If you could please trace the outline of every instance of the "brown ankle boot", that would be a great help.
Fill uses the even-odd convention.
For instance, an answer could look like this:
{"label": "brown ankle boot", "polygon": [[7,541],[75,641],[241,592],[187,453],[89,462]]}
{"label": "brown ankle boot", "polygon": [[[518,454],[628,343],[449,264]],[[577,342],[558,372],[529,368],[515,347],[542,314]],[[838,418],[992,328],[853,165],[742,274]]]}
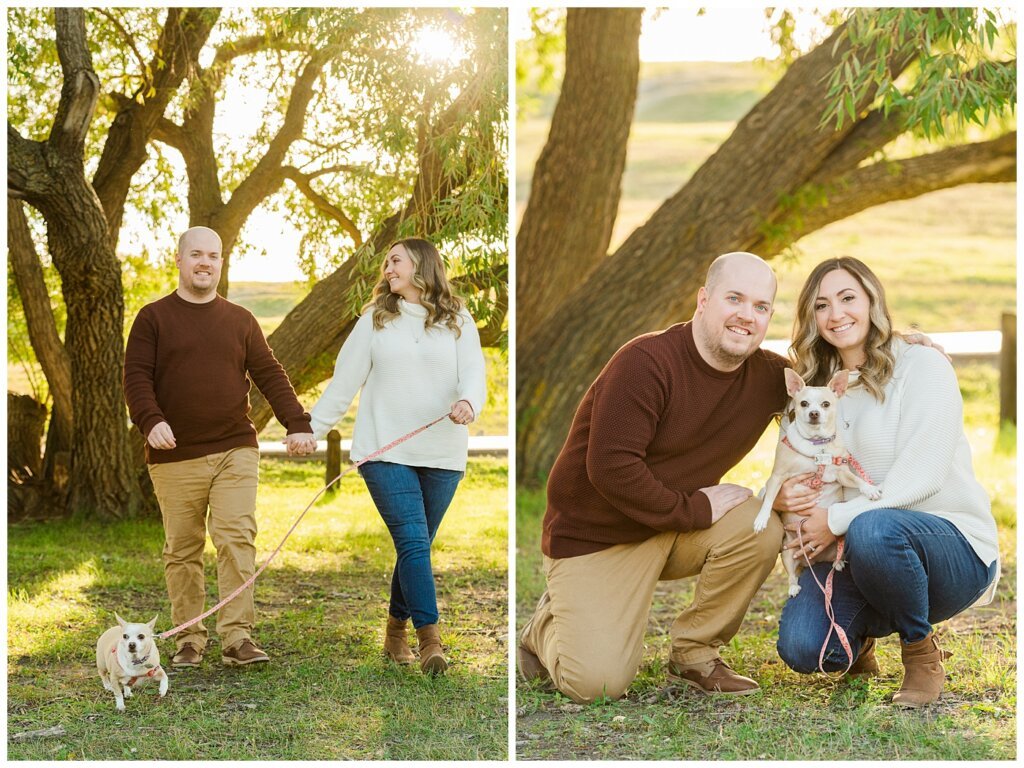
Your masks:
{"label": "brown ankle boot", "polygon": [[444,673],[448,665],[443,653],[438,627],[435,623],[416,628],[417,635],[419,642],[420,668],[423,673],[433,676]]}
{"label": "brown ankle boot", "polygon": [[868,637],[862,645],[858,656],[846,674],[852,677],[872,677],[879,674],[880,670],[877,660],[874,653],[876,639]]}
{"label": "brown ankle boot", "polygon": [[387,658],[398,664],[412,664],[415,660],[415,656],[408,645],[407,640],[406,620],[400,620],[389,614],[387,622],[384,644],[384,653]]}
{"label": "brown ankle boot", "polygon": [[900,689],[893,697],[893,703],[907,707],[918,707],[934,702],[939,698],[945,679],[945,672],[942,662],[952,654],[939,648],[933,632],[925,638],[915,643],[902,645],[902,659],[905,669],[905,676]]}

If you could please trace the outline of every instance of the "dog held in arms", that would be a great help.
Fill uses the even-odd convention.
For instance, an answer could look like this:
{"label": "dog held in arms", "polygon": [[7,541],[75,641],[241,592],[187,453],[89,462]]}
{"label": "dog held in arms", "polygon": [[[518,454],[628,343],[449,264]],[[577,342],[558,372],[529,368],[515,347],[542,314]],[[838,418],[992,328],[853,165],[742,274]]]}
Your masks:
{"label": "dog held in arms", "polygon": [[[787,368],[785,372],[787,391],[791,398],[789,406],[783,415],[773,471],[766,485],[762,505],[754,522],[754,530],[761,533],[767,525],[774,502],[784,481],[794,476],[814,471],[817,475],[807,483],[813,488],[820,487],[821,495],[818,505],[825,508],[835,501],[841,501],[842,486],[854,488],[872,500],[880,498],[882,489],[858,475],[851,466],[852,459],[846,450],[836,427],[838,403],[845,393],[849,382],[849,371],[841,370],[823,387],[809,387],[796,372]],[[782,548],[782,559],[789,578],[789,596],[799,594],[798,576],[806,563],[797,559],[796,550]],[[815,554],[816,560],[836,559],[835,544]],[[800,521],[802,516],[795,513],[782,513],[783,523],[788,524]],[[796,538],[795,533],[787,531],[786,537],[790,542]],[[843,562],[837,561],[833,566],[842,571]]]}
{"label": "dog held in arms", "polygon": [[125,710],[124,698],[132,697],[132,686],[148,679],[159,680],[159,696],[165,696],[168,686],[168,678],[161,666],[159,651],[153,636],[157,615],[148,623],[128,623],[115,613],[118,626],[111,627],[99,638],[96,649],[97,667],[104,688],[114,693],[117,711]]}

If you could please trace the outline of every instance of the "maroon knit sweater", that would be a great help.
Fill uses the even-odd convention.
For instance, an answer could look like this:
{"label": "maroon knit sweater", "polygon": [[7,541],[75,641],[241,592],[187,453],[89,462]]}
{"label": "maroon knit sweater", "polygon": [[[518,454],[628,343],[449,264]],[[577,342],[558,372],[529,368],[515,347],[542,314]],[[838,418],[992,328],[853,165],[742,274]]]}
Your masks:
{"label": "maroon knit sweater", "polygon": [[689,322],[633,339],[617,351],[584,396],[547,484],[548,503],[543,525],[542,550],[552,559],[588,554],[621,543],[642,541],[662,531],[687,531],[711,526],[711,501],[697,489],[712,486],[754,446],[775,413],[782,411],[787,399],[783,372],[785,359],[760,349],[734,371],[725,373],[710,367],[698,353]]}
{"label": "maroon knit sweater", "polygon": [[257,431],[248,417],[250,381],[247,374],[267,399],[279,421],[292,433],[311,432],[310,417],[300,404],[281,364],[276,360],[255,318],[249,311],[218,296],[208,303],[191,303],[174,293],[141,308],[129,334],[125,355],[124,390],[131,419],[145,437],[159,421],[167,421],[175,435],[176,447],[170,450],[157,450],[146,444],[146,461],[151,464],[181,461],[245,446],[258,447]]}

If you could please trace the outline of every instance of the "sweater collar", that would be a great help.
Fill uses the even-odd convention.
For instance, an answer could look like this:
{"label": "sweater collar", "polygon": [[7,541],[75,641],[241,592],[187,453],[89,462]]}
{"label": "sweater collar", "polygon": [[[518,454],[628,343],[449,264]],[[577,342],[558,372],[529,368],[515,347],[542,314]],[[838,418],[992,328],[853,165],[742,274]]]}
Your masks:
{"label": "sweater collar", "polygon": [[426,308],[420,304],[411,304],[405,300],[400,298],[398,304],[399,311],[404,315],[422,320],[426,319],[428,312]]}

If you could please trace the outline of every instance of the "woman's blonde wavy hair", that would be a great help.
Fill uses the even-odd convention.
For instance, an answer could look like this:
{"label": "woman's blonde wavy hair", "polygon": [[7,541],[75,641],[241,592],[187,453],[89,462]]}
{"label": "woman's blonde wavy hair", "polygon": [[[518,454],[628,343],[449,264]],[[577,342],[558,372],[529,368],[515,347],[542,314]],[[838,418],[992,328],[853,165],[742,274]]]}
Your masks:
{"label": "woman's blonde wavy hair", "polygon": [[886,302],[884,288],[874,273],[860,260],[845,256],[827,260],[814,268],[808,277],[799,295],[792,342],[789,351],[794,368],[810,386],[824,386],[843,365],[839,351],[820,336],[816,321],[815,305],[823,277],[832,271],[845,270],[857,280],[869,298],[869,314],[870,326],[865,342],[866,361],[859,367],[859,381],[852,384],[864,386],[879,402],[884,401],[884,387],[892,377],[895,365],[894,339],[901,337],[894,329]]}
{"label": "woman's blonde wavy hair", "polygon": [[[426,329],[436,326],[443,325],[452,330],[458,338],[461,334],[459,314],[464,302],[452,292],[443,261],[434,245],[423,238],[407,238],[393,242],[387,249],[388,254],[396,245],[402,245],[416,268],[411,283],[421,291],[420,304],[428,311],[424,325]],[[373,327],[379,331],[388,322],[399,316],[399,295],[392,292],[385,276],[387,262],[386,257],[381,269],[381,276],[374,288],[371,301],[364,307],[364,311],[373,307]]]}

